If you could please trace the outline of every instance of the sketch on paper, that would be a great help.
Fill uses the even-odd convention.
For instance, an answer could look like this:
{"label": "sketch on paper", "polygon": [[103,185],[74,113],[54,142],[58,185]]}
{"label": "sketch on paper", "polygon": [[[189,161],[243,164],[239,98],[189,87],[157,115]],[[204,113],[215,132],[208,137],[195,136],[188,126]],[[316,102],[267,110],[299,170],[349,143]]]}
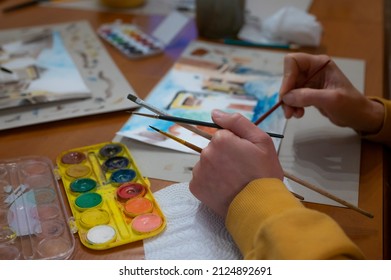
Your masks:
{"label": "sketch on paper", "polygon": [[[145,100],[148,103],[171,115],[204,121],[211,121],[211,110],[218,109],[231,113],[237,112],[254,121],[278,102],[278,93],[282,78],[283,55],[279,53],[234,47],[229,47],[225,45],[195,41],[188,46],[174,66],[156,86]],[[147,119],[140,116],[132,116],[117,134],[147,143],[184,152],[195,153],[189,149],[153,131],[149,126],[149,124],[163,131],[168,132],[201,147],[205,147],[209,141],[197,135],[174,123],[155,119]],[[258,126],[264,131],[283,134],[286,122],[281,109],[278,109]],[[215,128],[197,127],[212,134]],[[273,139],[277,150],[280,144],[281,139]],[[140,112],[148,112],[147,109],[141,108]]]}

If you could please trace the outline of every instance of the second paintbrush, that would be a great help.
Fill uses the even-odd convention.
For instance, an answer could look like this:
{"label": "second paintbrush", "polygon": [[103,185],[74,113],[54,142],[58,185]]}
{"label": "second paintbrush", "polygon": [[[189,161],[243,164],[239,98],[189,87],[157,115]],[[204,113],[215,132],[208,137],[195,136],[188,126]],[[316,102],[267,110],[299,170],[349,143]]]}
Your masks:
{"label": "second paintbrush", "polygon": [[[214,123],[201,121],[183,118],[173,116],[163,115],[157,115],[147,114],[135,112],[131,112],[133,115],[137,115],[152,118],[158,119],[175,122],[176,123],[182,123],[196,125],[220,129],[223,128]],[[283,138],[284,136],[280,134],[270,133],[266,133],[271,137],[279,138]]]}

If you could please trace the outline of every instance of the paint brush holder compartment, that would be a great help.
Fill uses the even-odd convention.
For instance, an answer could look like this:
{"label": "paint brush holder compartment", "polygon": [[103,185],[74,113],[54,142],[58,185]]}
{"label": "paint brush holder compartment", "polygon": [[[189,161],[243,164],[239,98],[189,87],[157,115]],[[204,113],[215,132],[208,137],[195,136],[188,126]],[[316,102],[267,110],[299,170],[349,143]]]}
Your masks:
{"label": "paint brush holder compartment", "polygon": [[31,156],[12,159],[0,160],[0,259],[7,260],[16,259],[39,260],[56,259],[69,259],[74,249],[75,241],[69,225],[69,218],[65,209],[64,202],[52,162],[44,157]]}
{"label": "paint brush holder compartment", "polygon": [[125,145],[119,143],[107,142],[100,144],[68,150],[60,154],[57,158],[56,163],[73,216],[80,241],[88,248],[99,250],[107,249],[154,236],[163,231],[166,225],[166,220],[150,189],[150,184],[148,179],[142,176],[131,154]]}

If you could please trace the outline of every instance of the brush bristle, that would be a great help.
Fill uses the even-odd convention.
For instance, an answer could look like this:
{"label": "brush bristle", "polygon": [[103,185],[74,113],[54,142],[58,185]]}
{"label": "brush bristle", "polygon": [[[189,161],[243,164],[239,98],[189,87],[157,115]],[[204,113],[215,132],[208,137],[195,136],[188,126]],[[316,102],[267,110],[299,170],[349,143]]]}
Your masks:
{"label": "brush bristle", "polygon": [[150,128],[158,132],[160,132],[160,130],[150,125],[149,126]]}
{"label": "brush bristle", "polygon": [[134,95],[130,94],[128,94],[127,98],[132,101],[135,102],[137,101],[138,97]]}

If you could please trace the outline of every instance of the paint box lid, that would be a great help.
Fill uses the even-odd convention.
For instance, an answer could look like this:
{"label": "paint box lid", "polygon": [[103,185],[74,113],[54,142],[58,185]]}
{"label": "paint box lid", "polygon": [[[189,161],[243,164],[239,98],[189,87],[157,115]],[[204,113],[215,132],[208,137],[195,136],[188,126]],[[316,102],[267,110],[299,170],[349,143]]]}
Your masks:
{"label": "paint box lid", "polygon": [[69,216],[65,209],[64,200],[61,193],[52,163],[48,158],[39,156],[31,156],[0,160],[0,259],[21,259],[36,260],[59,259],[68,259],[72,255],[75,245],[75,240],[68,223]]}

